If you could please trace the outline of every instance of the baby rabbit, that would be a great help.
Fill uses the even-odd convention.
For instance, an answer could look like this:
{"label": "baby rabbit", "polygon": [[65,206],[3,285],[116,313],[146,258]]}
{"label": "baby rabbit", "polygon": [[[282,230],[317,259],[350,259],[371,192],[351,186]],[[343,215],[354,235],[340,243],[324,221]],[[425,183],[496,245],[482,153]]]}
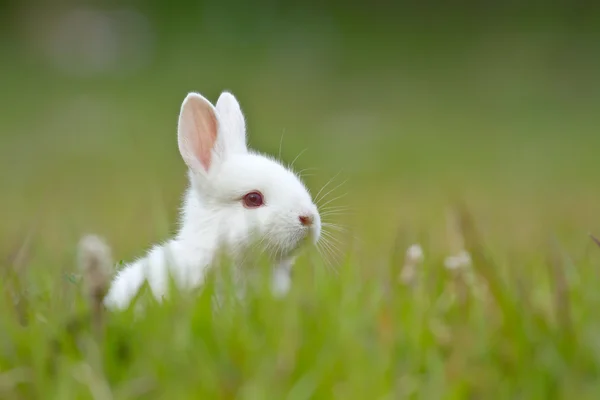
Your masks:
{"label": "baby rabbit", "polygon": [[278,293],[286,292],[290,283],[289,273],[297,253],[304,243],[316,244],[321,234],[321,220],[318,210],[305,186],[297,175],[272,158],[260,154],[247,148],[245,119],[236,98],[230,92],[223,92],[214,106],[200,94],[190,92],[182,102],[178,124],[178,145],[181,156],[188,168],[189,185],[184,198],[179,232],[172,239],[161,245],[153,247],[144,257],[128,265],[116,275],[104,300],[104,304],[110,309],[126,308],[146,280],[155,298],[160,300],[166,293],[171,275],[179,289],[194,288],[202,284],[204,275],[222,249],[232,260],[238,271],[243,268],[246,253],[258,242],[273,262],[274,290]]}

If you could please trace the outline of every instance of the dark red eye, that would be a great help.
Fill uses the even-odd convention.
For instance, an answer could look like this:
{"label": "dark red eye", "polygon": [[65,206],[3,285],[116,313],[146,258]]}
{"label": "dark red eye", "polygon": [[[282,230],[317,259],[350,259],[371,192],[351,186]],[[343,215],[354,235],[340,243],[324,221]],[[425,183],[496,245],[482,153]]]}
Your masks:
{"label": "dark red eye", "polygon": [[250,208],[254,208],[259,207],[264,204],[263,203],[263,197],[261,193],[256,191],[246,194],[243,198],[243,202],[245,207]]}

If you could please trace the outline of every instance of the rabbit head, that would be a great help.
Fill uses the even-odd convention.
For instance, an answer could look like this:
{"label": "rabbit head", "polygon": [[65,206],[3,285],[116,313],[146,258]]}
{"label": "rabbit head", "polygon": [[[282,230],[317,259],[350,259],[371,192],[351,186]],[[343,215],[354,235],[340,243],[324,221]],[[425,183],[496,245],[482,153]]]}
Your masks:
{"label": "rabbit head", "polygon": [[216,247],[225,245],[234,253],[247,250],[249,246],[259,244],[274,259],[281,260],[291,257],[306,243],[317,243],[321,233],[321,220],[318,210],[305,186],[296,174],[274,159],[251,150],[247,148],[245,119],[236,98],[230,92],[222,92],[215,106],[198,93],[189,93],[181,106],[178,128],[178,145],[182,158],[189,168],[189,186],[184,205],[180,238],[191,245]]}

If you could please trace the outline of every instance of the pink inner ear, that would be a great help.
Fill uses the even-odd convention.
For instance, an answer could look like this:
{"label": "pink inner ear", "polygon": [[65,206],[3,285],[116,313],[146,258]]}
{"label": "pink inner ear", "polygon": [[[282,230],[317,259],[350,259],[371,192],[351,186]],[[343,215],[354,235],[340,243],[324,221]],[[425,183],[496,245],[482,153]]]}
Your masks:
{"label": "pink inner ear", "polygon": [[196,117],[197,111],[194,109],[194,121],[196,124],[196,132],[198,133],[199,139],[194,149],[198,157],[204,168],[208,171],[211,163],[211,153],[217,138],[217,121],[213,112],[205,108],[204,111],[206,115],[200,118]]}
{"label": "pink inner ear", "polygon": [[216,142],[218,125],[216,117],[210,105],[206,104],[202,99],[191,99],[188,110],[184,115],[187,120],[185,124],[189,128],[186,135],[190,145],[190,149],[206,171],[209,170],[211,163],[211,152]]}

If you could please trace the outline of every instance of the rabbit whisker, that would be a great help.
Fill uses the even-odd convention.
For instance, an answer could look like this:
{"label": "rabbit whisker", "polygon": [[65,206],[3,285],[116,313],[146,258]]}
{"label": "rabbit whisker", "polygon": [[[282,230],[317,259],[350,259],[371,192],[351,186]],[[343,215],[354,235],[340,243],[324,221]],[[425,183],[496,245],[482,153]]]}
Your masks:
{"label": "rabbit whisker", "polygon": [[291,163],[290,165],[290,169],[293,169],[294,164],[303,153],[309,149],[307,148],[306,148],[302,150],[294,159]]}
{"label": "rabbit whisker", "polygon": [[[329,195],[349,181],[347,179],[343,181],[342,182],[331,189],[323,195],[317,200],[315,200],[315,203],[319,204],[318,203],[325,200],[327,197]],[[321,205],[321,207],[322,207],[329,203],[324,203],[326,204]]]}
{"label": "rabbit whisker", "polygon": [[341,172],[342,171],[340,171],[325,183],[317,193],[314,197],[315,199],[315,203],[319,202],[318,201],[319,195],[334,181]]}
{"label": "rabbit whisker", "polygon": [[285,132],[285,128],[284,128],[281,135],[280,140],[279,146],[278,159],[281,160],[282,146],[284,136]]}
{"label": "rabbit whisker", "polygon": [[323,206],[328,204],[341,198],[345,197],[348,193],[345,193],[341,195],[336,197],[329,200],[325,203],[324,202]]}

